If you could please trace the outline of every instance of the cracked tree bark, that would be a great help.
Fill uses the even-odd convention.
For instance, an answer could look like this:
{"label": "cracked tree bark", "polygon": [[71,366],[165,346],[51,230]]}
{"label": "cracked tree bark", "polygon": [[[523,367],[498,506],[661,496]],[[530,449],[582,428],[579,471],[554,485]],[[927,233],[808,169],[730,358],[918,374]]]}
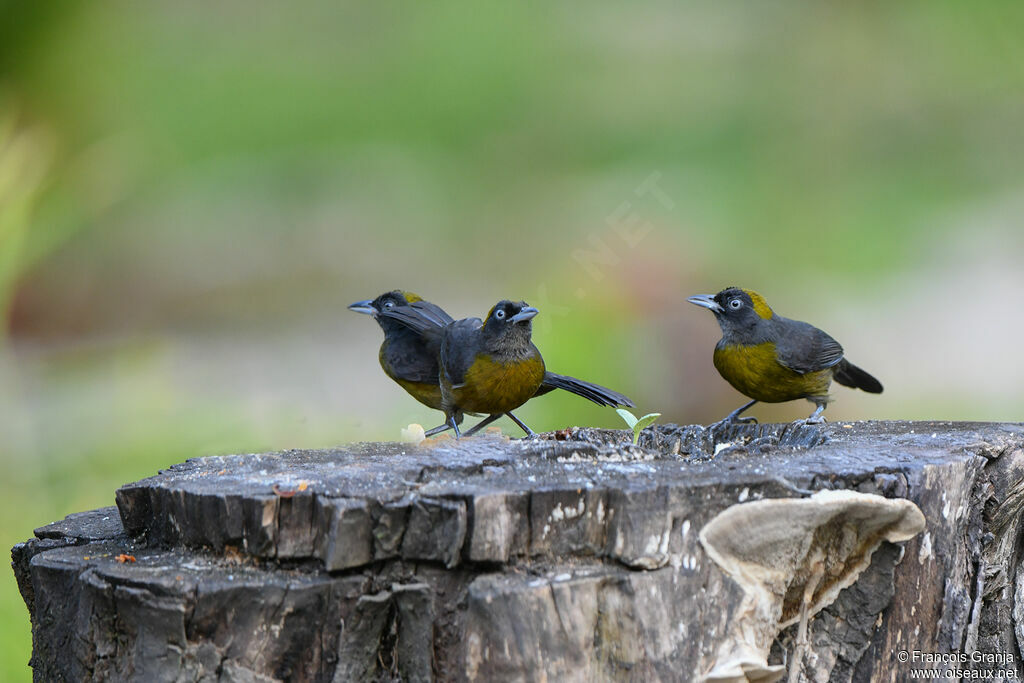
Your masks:
{"label": "cracked tree bark", "polygon": [[[581,429],[528,442],[485,437],[423,445],[359,444],[339,449],[193,459],[116,491],[116,507],[81,513],[36,530],[34,538],[12,549],[14,571],[32,620],[35,680],[259,681],[274,680],[694,680],[712,667],[717,645],[729,630],[743,590],[704,553],[697,534],[717,514],[741,501],[799,497],[810,490],[846,489],[912,500],[926,516],[926,531],[904,544],[882,543],[867,570],[809,623],[802,681],[903,681],[911,665],[898,661],[898,651],[1014,653],[1009,668],[1024,676],[1020,655],[1024,634],[1024,568],[1021,564],[1024,493],[1024,424],[869,422],[818,426],[738,425],[714,435],[699,427],[660,426],[646,430],[636,448],[624,432]],[[783,664],[792,653],[796,625],[777,637],[770,661]]]}

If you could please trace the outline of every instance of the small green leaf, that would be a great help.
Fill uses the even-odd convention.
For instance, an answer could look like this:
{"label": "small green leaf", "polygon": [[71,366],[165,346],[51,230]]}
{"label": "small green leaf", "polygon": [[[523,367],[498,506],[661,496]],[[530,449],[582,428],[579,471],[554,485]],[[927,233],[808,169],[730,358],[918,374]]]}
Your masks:
{"label": "small green leaf", "polygon": [[649,425],[654,423],[657,418],[661,416],[661,413],[652,413],[645,415],[639,419],[628,410],[619,408],[616,411],[633,432],[633,444],[637,444],[641,430]]}
{"label": "small green leaf", "polygon": [[661,416],[661,413],[650,413],[639,419],[633,429],[639,431],[652,424]]}
{"label": "small green leaf", "polygon": [[625,409],[620,408],[615,410],[625,422],[630,429],[634,429],[637,422],[637,418],[629,411]]}
{"label": "small green leaf", "polygon": [[659,413],[650,413],[637,420],[632,428],[633,432],[633,444],[637,444],[638,442],[641,431],[646,427],[654,423],[657,418],[662,414]]}

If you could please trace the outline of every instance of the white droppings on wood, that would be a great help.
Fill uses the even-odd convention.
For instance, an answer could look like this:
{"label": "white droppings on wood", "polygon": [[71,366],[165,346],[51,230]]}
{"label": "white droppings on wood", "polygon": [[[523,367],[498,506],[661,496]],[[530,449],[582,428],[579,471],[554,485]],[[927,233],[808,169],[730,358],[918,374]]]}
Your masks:
{"label": "white droppings on wood", "polygon": [[923,564],[924,562],[932,557],[932,546],[930,532],[926,531],[923,536],[920,545],[918,557],[919,563]]}

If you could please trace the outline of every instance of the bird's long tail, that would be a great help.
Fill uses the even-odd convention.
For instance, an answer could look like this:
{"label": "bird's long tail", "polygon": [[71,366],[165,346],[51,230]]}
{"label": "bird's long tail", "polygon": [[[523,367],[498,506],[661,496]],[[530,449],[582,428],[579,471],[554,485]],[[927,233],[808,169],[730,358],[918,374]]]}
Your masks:
{"label": "bird's long tail", "polygon": [[600,405],[613,407],[620,406],[634,407],[633,401],[624,395],[602,386],[571,377],[550,372],[546,372],[542,383],[535,396],[545,394],[555,389],[562,389]]}
{"label": "bird's long tail", "polygon": [[864,370],[843,359],[835,367],[833,376],[835,381],[842,385],[863,390],[870,393],[882,393],[883,387],[881,383],[874,377]]}

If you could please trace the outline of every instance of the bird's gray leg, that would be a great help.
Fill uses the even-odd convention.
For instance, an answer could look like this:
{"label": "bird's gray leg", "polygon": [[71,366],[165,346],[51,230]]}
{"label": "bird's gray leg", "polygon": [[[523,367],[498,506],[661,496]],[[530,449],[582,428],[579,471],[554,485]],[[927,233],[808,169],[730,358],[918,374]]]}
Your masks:
{"label": "bird's gray leg", "polygon": [[528,438],[536,436],[536,433],[532,430],[524,423],[511,412],[507,412],[506,415],[516,423],[519,427],[523,429],[526,434],[527,439]]}
{"label": "bird's gray leg", "polygon": [[477,424],[464,433],[464,436],[471,436],[483,428],[500,418],[503,414],[500,413],[496,414],[492,414],[482,420]]}
{"label": "bird's gray leg", "polygon": [[431,429],[425,432],[424,436],[429,437],[445,431],[449,429],[454,429],[456,438],[460,438],[460,433],[457,425],[462,422],[463,416],[461,412],[456,411],[450,414],[446,413],[446,422],[439,426]]}
{"label": "bird's gray leg", "polygon": [[447,422],[425,432],[424,435],[425,438],[441,433],[447,430],[452,428],[452,425]]}

